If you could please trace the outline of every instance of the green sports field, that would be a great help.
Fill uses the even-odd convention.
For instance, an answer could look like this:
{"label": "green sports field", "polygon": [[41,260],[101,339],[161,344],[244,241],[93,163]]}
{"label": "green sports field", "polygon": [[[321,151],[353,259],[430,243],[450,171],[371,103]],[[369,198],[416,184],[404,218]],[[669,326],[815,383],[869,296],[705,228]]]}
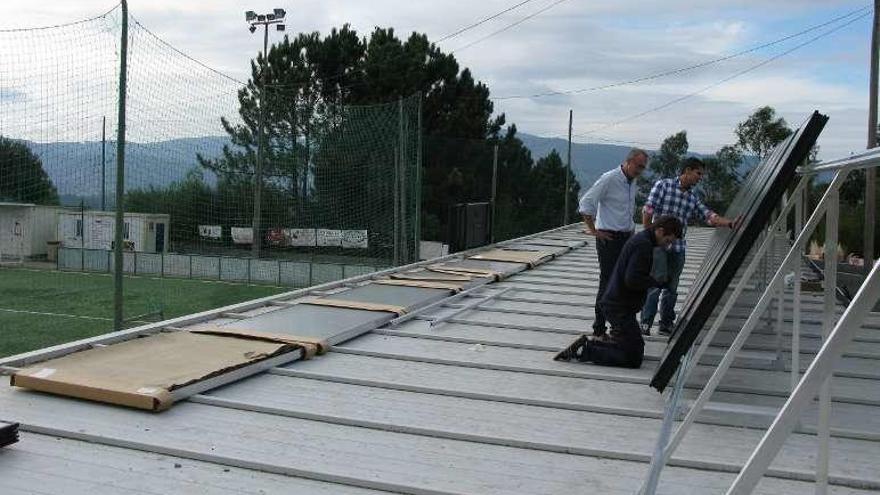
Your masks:
{"label": "green sports field", "polygon": [[[113,305],[113,279],[111,275],[34,269],[2,267],[0,271],[0,357],[105,333],[112,331]],[[279,293],[290,289],[285,288],[182,279],[135,277],[126,276],[124,280],[125,296],[125,318],[133,318],[161,310],[163,319],[167,319]],[[144,320],[156,321],[158,314],[142,317],[140,322],[130,322],[127,326],[143,325]]]}

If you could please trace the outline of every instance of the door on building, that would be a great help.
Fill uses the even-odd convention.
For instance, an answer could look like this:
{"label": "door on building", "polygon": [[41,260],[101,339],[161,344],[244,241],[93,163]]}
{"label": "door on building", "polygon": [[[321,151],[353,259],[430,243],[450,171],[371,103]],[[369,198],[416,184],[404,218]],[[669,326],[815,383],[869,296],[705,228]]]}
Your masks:
{"label": "door on building", "polygon": [[165,237],[165,224],[157,222],[155,230],[156,239],[155,244],[157,253],[161,253],[165,251],[165,245],[164,247]]}

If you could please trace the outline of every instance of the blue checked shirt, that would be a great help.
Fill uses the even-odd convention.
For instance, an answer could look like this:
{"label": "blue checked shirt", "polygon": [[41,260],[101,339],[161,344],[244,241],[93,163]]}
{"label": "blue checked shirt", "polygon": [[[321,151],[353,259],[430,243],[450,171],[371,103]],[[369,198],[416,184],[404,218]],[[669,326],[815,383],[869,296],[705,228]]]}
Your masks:
{"label": "blue checked shirt", "polygon": [[688,220],[698,212],[708,223],[716,214],[708,208],[692,190],[682,191],[679,178],[658,180],[654,185],[645,204],[645,210],[651,215],[654,220],[664,215],[674,216],[683,223],[683,237],[674,241],[669,250],[674,252],[685,253],[687,244],[684,236],[687,228]]}

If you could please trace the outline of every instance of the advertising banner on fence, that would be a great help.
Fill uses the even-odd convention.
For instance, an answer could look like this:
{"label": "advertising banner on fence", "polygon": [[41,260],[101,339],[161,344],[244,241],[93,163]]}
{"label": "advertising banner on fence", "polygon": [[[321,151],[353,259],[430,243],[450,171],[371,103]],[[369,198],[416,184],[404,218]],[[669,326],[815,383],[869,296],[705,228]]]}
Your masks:
{"label": "advertising banner on fence", "polygon": [[198,228],[199,234],[202,238],[218,240],[222,238],[222,227],[218,225],[199,225]]}
{"label": "advertising banner on fence", "polygon": [[251,227],[231,227],[231,234],[234,244],[253,244],[253,231]]}
{"label": "advertising banner on fence", "polygon": [[341,246],[344,248],[351,248],[364,249],[368,247],[368,234],[367,230],[346,230],[342,232]]}
{"label": "advertising banner on fence", "polygon": [[275,229],[269,229],[266,234],[266,238],[265,239],[268,245],[272,247],[286,247],[289,245],[286,238],[283,229]]}
{"label": "advertising banner on fence", "polygon": [[342,230],[321,229],[317,229],[317,246],[341,246],[342,240]]}
{"label": "advertising banner on fence", "polygon": [[317,236],[316,229],[302,229],[292,228],[290,229],[284,229],[285,236],[287,240],[287,245],[298,247],[314,247],[317,243]]}

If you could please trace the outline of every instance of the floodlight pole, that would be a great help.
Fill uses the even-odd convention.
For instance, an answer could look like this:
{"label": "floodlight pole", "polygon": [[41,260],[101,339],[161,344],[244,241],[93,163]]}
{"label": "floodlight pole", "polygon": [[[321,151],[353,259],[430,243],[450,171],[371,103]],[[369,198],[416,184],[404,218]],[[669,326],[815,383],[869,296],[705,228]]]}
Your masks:
{"label": "floodlight pole", "polygon": [[254,205],[252,235],[252,258],[259,258],[261,243],[260,229],[261,221],[261,208],[262,176],[264,157],[266,91],[267,87],[266,81],[267,79],[266,71],[268,64],[268,54],[267,50],[268,40],[268,24],[264,24],[264,35],[263,62],[261,66],[260,77],[260,83],[258,141],[256,161],[254,181]]}
{"label": "floodlight pole", "polygon": [[263,26],[264,30],[263,57],[260,73],[260,80],[258,84],[259,92],[259,111],[257,145],[257,152],[254,179],[254,205],[252,231],[252,258],[259,258],[261,245],[260,227],[261,223],[261,199],[263,183],[263,172],[265,156],[265,122],[267,83],[268,53],[268,29],[270,25],[278,25],[278,30],[284,30],[283,19],[285,15],[283,9],[275,9],[275,14],[257,15],[251,11],[246,13],[246,20],[250,25],[251,32],[255,31],[257,25]]}

